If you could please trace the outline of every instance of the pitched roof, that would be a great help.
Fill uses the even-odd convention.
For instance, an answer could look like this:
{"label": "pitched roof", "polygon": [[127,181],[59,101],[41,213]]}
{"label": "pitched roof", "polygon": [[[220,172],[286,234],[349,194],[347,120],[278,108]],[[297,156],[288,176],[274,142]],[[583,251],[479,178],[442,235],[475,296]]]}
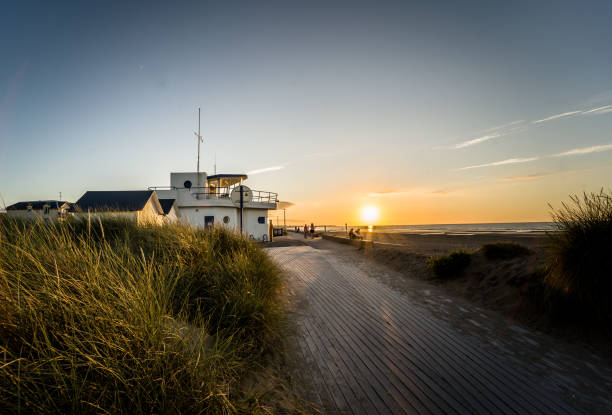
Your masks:
{"label": "pitched roof", "polygon": [[55,209],[62,206],[63,204],[67,203],[66,201],[48,200],[40,200],[38,201],[28,201],[18,202],[7,207],[6,206],[6,210],[27,210],[28,206],[32,206],[32,210],[43,210],[44,205],[49,205],[50,209]]}
{"label": "pitched roof", "polygon": [[87,191],[75,204],[77,208],[83,211],[91,210],[106,211],[137,211],[142,210],[155,191],[152,190],[146,190],[142,191]]}
{"label": "pitched roof", "polygon": [[160,197],[159,201],[160,203],[164,214],[167,215],[170,211],[175,202],[176,199],[161,199]]}

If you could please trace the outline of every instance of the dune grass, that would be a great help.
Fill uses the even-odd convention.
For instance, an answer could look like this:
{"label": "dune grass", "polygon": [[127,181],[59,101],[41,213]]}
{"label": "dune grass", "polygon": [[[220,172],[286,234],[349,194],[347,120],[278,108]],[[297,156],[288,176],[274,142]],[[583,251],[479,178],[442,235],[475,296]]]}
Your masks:
{"label": "dune grass", "polygon": [[609,297],[612,292],[612,193],[602,190],[598,193],[584,193],[582,197],[574,196],[558,210],[553,210],[552,214],[557,230],[549,235],[549,256],[548,273],[544,283],[554,291],[555,298],[560,301],[566,313],[571,314],[578,318],[608,322],[612,321],[612,302]]}
{"label": "dune grass", "polygon": [[530,254],[531,251],[527,248],[517,243],[507,242],[498,242],[496,243],[490,243],[484,244],[481,248],[486,258],[490,260],[497,260],[510,259]]}
{"label": "dune grass", "polygon": [[428,264],[429,268],[440,278],[447,278],[461,274],[469,265],[471,261],[471,254],[464,251],[454,251],[447,255],[439,256],[430,258]]}
{"label": "dune grass", "polygon": [[60,224],[20,221],[3,218],[0,224],[0,407],[8,413],[212,413],[226,414],[257,411],[239,396],[238,384],[266,353],[275,350],[279,341],[283,313],[278,298],[281,283],[278,269],[255,243],[220,229],[202,231],[179,225],[138,227],[130,221],[108,220],[89,225],[85,222],[68,222]]}

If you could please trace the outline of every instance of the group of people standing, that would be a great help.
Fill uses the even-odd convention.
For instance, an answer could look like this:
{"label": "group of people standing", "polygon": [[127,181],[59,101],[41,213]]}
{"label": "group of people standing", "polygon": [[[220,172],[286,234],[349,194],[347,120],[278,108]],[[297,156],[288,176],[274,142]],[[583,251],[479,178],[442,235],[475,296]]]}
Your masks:
{"label": "group of people standing", "polygon": [[315,227],[314,223],[310,223],[310,229],[306,223],[304,226],[304,238],[307,238],[308,236],[309,231],[310,233],[311,238],[314,238],[315,228]]}

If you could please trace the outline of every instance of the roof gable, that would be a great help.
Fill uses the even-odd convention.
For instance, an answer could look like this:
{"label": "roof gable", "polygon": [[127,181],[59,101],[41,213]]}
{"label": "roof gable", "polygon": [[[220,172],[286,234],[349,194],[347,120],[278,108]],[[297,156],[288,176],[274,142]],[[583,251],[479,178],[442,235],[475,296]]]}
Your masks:
{"label": "roof gable", "polygon": [[161,199],[160,197],[159,201],[162,208],[164,214],[167,215],[175,204],[176,199]]}

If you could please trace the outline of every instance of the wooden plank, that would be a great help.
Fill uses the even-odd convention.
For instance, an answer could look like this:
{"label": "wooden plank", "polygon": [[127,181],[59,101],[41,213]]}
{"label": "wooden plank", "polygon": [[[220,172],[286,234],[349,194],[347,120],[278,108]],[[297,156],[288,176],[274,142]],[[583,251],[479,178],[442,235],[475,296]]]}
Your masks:
{"label": "wooden plank", "polygon": [[[402,296],[393,295],[381,296],[380,291],[389,291],[393,294],[397,294],[387,287],[376,287],[365,287],[364,291],[371,295],[372,299],[363,296],[364,301],[370,301],[374,308],[376,303],[382,301],[388,301],[393,305],[392,309],[397,310],[399,315],[403,311],[407,312],[412,317],[402,319],[411,325],[412,330],[408,331],[418,335],[418,344],[423,344],[425,350],[430,350],[444,354],[454,362],[469,363],[469,370],[483,371],[475,380],[484,388],[496,387],[499,382],[503,386],[498,388],[499,396],[505,400],[507,405],[516,406],[522,406],[525,411],[540,413],[541,407],[545,406],[558,413],[573,412],[573,409],[555,399],[547,399],[542,402],[542,393],[547,394],[525,381],[523,376],[499,363],[496,358],[483,351],[478,354],[473,353],[480,348],[474,344],[467,344],[459,339],[460,336],[449,334],[448,329],[436,325],[433,316],[427,313],[420,315],[415,315],[416,309],[409,304],[398,305],[395,301]],[[507,396],[509,391],[517,391],[515,396]],[[526,404],[527,399],[532,399],[531,404]],[[490,382],[491,378],[498,382]],[[487,359],[487,365],[482,363]],[[334,266],[333,260],[330,265]]]}
{"label": "wooden plank", "polygon": [[[529,381],[524,374],[510,367],[500,358],[483,349],[478,342],[453,331],[450,327],[425,310],[411,303],[407,298],[370,277],[353,265],[345,263],[324,252],[307,247],[272,248],[275,260],[289,273],[298,293],[306,298],[306,311],[299,316],[305,345],[304,352],[315,376],[321,376],[317,388],[327,389],[336,407],[354,413],[528,413],[577,413],[574,409],[554,395]],[[363,394],[368,399],[358,400]]]}

